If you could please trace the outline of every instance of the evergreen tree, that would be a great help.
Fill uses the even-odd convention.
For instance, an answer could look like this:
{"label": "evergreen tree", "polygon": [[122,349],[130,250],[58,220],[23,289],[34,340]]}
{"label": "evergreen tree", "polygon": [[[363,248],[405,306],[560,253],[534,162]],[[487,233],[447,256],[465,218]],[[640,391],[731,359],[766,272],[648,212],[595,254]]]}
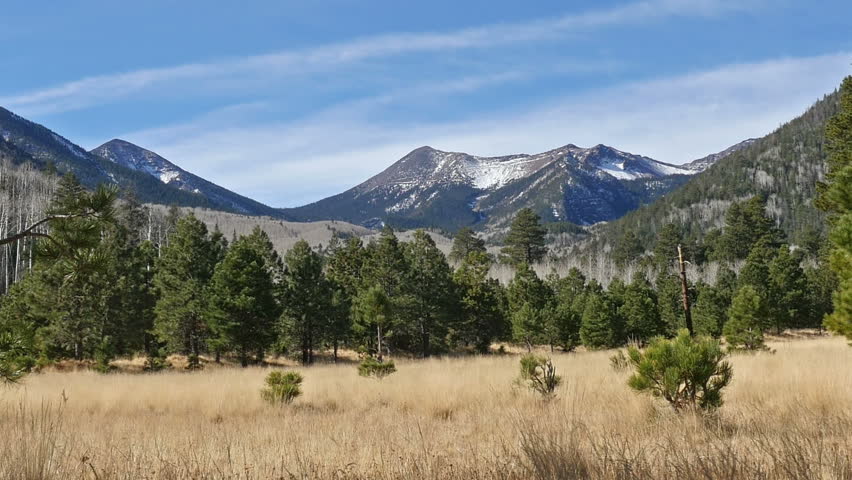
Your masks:
{"label": "evergreen tree", "polygon": [[462,262],[471,252],[477,252],[486,253],[486,249],[484,240],[478,238],[472,229],[468,227],[463,227],[455,234],[451,251],[449,255],[449,259],[454,262]]}
{"label": "evergreen tree", "polygon": [[546,231],[540,224],[540,217],[528,208],[522,208],[516,215],[512,223],[502,252],[507,255],[512,263],[516,265],[524,263],[531,265],[543,259],[547,252],[545,239]]}
{"label": "evergreen tree", "polygon": [[362,331],[376,331],[375,351],[379,362],[383,362],[383,356],[386,345],[384,341],[384,335],[392,327],[392,313],[393,305],[380,285],[362,289],[354,300],[353,309],[356,328]]}
{"label": "evergreen tree", "polygon": [[228,346],[236,350],[242,366],[247,367],[250,355],[255,354],[257,362],[263,362],[264,354],[275,338],[275,323],[280,313],[279,305],[275,297],[273,281],[263,251],[247,237],[240,237],[227,251],[224,258],[216,267],[207,293],[211,302],[210,326],[220,346]]}
{"label": "evergreen tree", "polygon": [[115,216],[114,203],[116,191],[102,187],[92,193],[86,192],[76,178],[69,173],[60,180],[48,213],[51,229],[50,234],[39,234],[49,239],[37,245],[37,282],[33,285],[35,294],[32,298],[38,305],[45,324],[40,333],[44,342],[53,350],[54,357],[69,354],[78,360],[91,356],[105,333],[105,323],[110,320],[107,316],[106,300],[116,282],[115,258],[108,255],[103,243],[114,233]]}
{"label": "evergreen tree", "polygon": [[626,338],[643,344],[652,338],[665,332],[665,327],[662,323],[657,306],[656,294],[648,280],[642,276],[637,276],[625,290],[623,296],[623,301],[618,312],[625,322],[625,334]]}
{"label": "evergreen tree", "polygon": [[819,206],[830,213],[831,230],[830,239],[832,245],[831,256],[831,265],[838,277],[838,289],[834,296],[834,311],[825,321],[826,327],[852,340],[852,76],[846,76],[840,88],[840,109],[828,122],[825,133],[825,142],[829,171],[826,184],[820,187]]}
{"label": "evergreen tree", "polygon": [[612,257],[617,266],[622,268],[638,259],[644,252],[644,248],[639,239],[633,230],[627,230],[620,238],[612,252]]}
{"label": "evergreen tree", "polygon": [[409,270],[406,280],[410,286],[407,297],[408,316],[413,319],[413,326],[416,330],[415,335],[419,337],[419,347],[422,358],[431,355],[435,338],[442,339],[446,337],[450,320],[457,312],[458,304],[452,278],[452,271],[444,255],[437,247],[432,237],[420,229],[414,233],[412,241],[406,245],[407,263]]}
{"label": "evergreen tree", "polygon": [[721,335],[723,327],[727,318],[727,312],[730,307],[731,301],[731,295],[723,288],[703,284],[698,287],[698,295],[697,300],[692,309],[694,325],[696,335],[702,335],[717,338]]}
{"label": "evergreen tree", "polygon": [[764,348],[763,327],[767,322],[768,315],[765,301],[752,285],[743,285],[735,294],[730,308],[728,312],[728,320],[725,324],[723,331],[727,342],[731,347],[740,349],[755,350]]}
{"label": "evergreen tree", "polygon": [[770,294],[768,298],[769,306],[769,314],[776,332],[780,334],[784,329],[798,326],[801,319],[808,314],[807,289],[808,288],[804,272],[801,266],[801,251],[791,252],[787,245],[782,245],[770,263],[768,270],[768,279]]}
{"label": "evergreen tree", "polygon": [[463,261],[461,265],[454,274],[454,281],[458,290],[461,309],[461,321],[456,324],[454,337],[459,341],[465,344],[472,344],[479,353],[487,353],[492,342],[506,330],[505,309],[503,305],[503,299],[502,288],[498,281],[488,276],[492,261],[485,252],[471,252]]}
{"label": "evergreen tree", "polygon": [[662,326],[665,325],[665,330],[663,333],[667,336],[674,336],[679,329],[686,328],[686,323],[682,300],[682,286],[680,280],[673,275],[658,275],[656,282],[657,306]]}
{"label": "evergreen tree", "polygon": [[765,200],[759,196],[755,196],[746,201],[733,203],[726,212],[725,225],[722,236],[719,240],[719,246],[715,253],[719,260],[733,261],[746,258],[754,247],[760,244],[772,249],[779,245],[782,235],[771,218],[765,213]]}
{"label": "evergreen tree", "polygon": [[302,363],[307,364],[313,363],[315,350],[326,336],[328,331],[328,320],[332,311],[332,286],[325,277],[321,257],[313,251],[306,241],[300,240],[285,254],[286,269],[283,285],[284,324],[286,334],[301,352]]}
{"label": "evergreen tree", "polygon": [[526,263],[522,263],[518,268],[514,278],[507,289],[512,326],[513,337],[515,341],[524,342],[530,351],[533,345],[546,340],[545,329],[545,318],[542,314],[542,310],[546,308],[552,300],[552,293],[548,287]]}
{"label": "evergreen tree", "polygon": [[657,242],[654,249],[654,263],[660,273],[664,275],[674,271],[678,257],[678,253],[677,246],[683,244],[683,236],[680,226],[672,223],[668,223],[662,228],[658,235]]}
{"label": "evergreen tree", "polygon": [[618,345],[618,335],[617,314],[610,301],[602,294],[590,294],[585,303],[585,309],[582,318],[582,323],[580,329],[580,337],[584,346],[592,349],[614,347]]}
{"label": "evergreen tree", "polygon": [[206,337],[209,332],[207,320],[208,304],[205,293],[218,259],[219,251],[210,238],[205,224],[191,214],[178,220],[173,233],[169,237],[168,246],[162,248],[154,279],[159,295],[155,309],[154,332],[157,338],[172,350],[187,353],[190,361],[189,368],[196,368],[200,366],[199,359]]}

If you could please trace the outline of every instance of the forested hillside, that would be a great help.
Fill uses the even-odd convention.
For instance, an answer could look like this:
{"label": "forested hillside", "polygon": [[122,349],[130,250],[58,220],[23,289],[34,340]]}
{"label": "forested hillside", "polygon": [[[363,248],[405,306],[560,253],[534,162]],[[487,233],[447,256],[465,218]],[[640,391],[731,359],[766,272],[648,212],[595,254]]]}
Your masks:
{"label": "forested hillside", "polygon": [[838,111],[839,95],[835,92],[818,101],[801,116],[783,125],[771,134],[751,142],[745,147],[720,160],[704,172],[693,177],[689,182],[653,203],[627,214],[620,219],[600,227],[595,236],[598,240],[591,248],[601,248],[602,242],[613,244],[628,231],[634,232],[646,248],[652,247],[662,228],[669,223],[680,224],[686,236],[694,238],[702,237],[711,230],[721,226],[730,203],[755,195],[765,197],[769,214],[792,242],[800,243],[805,235],[825,231],[825,214],[814,206],[818,183],[824,179],[826,171],[826,156],[824,148],[824,133],[827,120]]}

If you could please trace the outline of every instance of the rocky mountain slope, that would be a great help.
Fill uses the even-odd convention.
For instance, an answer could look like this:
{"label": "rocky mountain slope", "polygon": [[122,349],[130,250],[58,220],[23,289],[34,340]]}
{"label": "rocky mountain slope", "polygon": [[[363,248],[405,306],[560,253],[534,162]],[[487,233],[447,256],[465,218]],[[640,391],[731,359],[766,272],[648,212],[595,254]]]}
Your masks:
{"label": "rocky mountain slope", "polygon": [[[73,172],[85,186],[92,188],[101,183],[118,184],[124,192],[132,191],[141,202],[194,207],[202,207],[240,213],[280,216],[280,211],[233,193],[182,170],[159,156],[125,142],[109,142],[93,152],[89,152],[65,138],[43,126],[28,120],[0,107],[0,150],[8,160],[16,164],[31,163],[40,169],[56,169],[57,173]],[[112,155],[106,159],[101,154]],[[156,170],[159,161],[160,172]]]}
{"label": "rocky mountain slope", "polygon": [[237,194],[182,169],[156,153],[120,139],[114,139],[94,149],[90,153],[113,163],[136,171],[145,173],[157,179],[164,184],[177,188],[182,191],[202,196],[212,205],[227,211],[251,215],[278,215],[279,211],[248,198]]}
{"label": "rocky mountain slope", "polygon": [[565,221],[582,225],[615,219],[679,186],[705,167],[698,165],[682,167],[662,163],[647,157],[628,153],[603,145],[586,149],[570,144],[541,154],[480,157],[464,153],[440,151],[427,146],[416,149],[379,174],[343,193],[306,206],[283,210],[286,216],[300,220],[341,220],[364,225],[374,225],[386,222],[402,227],[433,226],[452,230],[469,224],[484,228],[503,225],[510,220],[515,211],[524,207],[533,207],[546,222]]}

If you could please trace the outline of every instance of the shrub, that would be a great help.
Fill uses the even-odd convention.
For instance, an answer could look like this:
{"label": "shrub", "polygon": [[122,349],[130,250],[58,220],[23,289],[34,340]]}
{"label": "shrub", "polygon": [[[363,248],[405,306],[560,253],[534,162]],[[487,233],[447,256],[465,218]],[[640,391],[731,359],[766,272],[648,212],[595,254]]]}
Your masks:
{"label": "shrub", "polygon": [[165,356],[159,348],[152,348],[148,353],[142,370],[149,372],[156,372],[171,367],[171,363],[167,361]]}
{"label": "shrub", "polygon": [[372,377],[380,380],[389,375],[396,372],[395,364],[392,360],[384,361],[379,361],[372,357],[367,357],[358,365],[358,372],[360,376],[367,377]]}
{"label": "shrub", "polygon": [[261,390],[261,397],[268,402],[274,404],[289,404],[302,393],[300,387],[303,380],[302,375],[297,372],[291,371],[274,371],[269,373],[265,379],[266,387]]}
{"label": "shrub", "polygon": [[110,362],[115,358],[115,349],[109,336],[105,336],[96,347],[94,353],[95,367],[94,365],[95,370],[101,373],[110,373],[113,369]]}
{"label": "shrub", "polygon": [[4,333],[0,335],[0,384],[7,383],[15,383],[25,375],[31,366],[32,362],[28,356],[28,352],[23,341],[9,333]]}
{"label": "shrub", "polygon": [[724,359],[726,355],[718,341],[706,337],[692,338],[687,330],[681,329],[675,339],[655,338],[644,352],[635,347],[628,348],[628,355],[635,372],[627,382],[630,387],[640,392],[648,392],[655,397],[663,398],[678,412],[687,409],[695,409],[712,410],[722,405],[722,389],[729,384],[732,377],[732,367]]}
{"label": "shrub", "polygon": [[561,377],[557,375],[555,367],[552,363],[551,359],[533,354],[525,354],[520,361],[520,374],[519,383],[525,383],[527,387],[539,393],[545,398],[552,398],[555,394],[555,390],[561,382]]}

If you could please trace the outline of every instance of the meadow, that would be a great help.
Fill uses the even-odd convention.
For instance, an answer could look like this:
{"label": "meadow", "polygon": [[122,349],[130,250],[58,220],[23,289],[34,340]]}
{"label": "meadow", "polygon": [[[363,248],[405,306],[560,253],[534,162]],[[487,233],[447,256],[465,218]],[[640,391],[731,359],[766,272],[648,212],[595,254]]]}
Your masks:
{"label": "meadow", "polygon": [[606,479],[846,479],[852,476],[852,350],[841,338],[821,337],[816,339],[770,342],[776,354],[733,355],[734,380],[726,392],[724,406],[713,416],[676,415],[660,401],[633,392],[625,385],[629,372],[612,370],[609,359],[612,351],[557,353],[552,356],[563,381],[554,400],[544,401],[531,392],[512,385],[518,371],[518,355],[502,355],[397,361],[398,372],[382,381],[358,377],[353,363],[296,368],[304,374],[304,394],[289,406],[274,406],[264,403],[258,394],[269,368],[207,368],[200,372],[171,371],[153,374],[74,372],[45,372],[28,376],[20,386],[0,389],[0,479],[235,479],[368,478],[372,479],[581,478]]}

